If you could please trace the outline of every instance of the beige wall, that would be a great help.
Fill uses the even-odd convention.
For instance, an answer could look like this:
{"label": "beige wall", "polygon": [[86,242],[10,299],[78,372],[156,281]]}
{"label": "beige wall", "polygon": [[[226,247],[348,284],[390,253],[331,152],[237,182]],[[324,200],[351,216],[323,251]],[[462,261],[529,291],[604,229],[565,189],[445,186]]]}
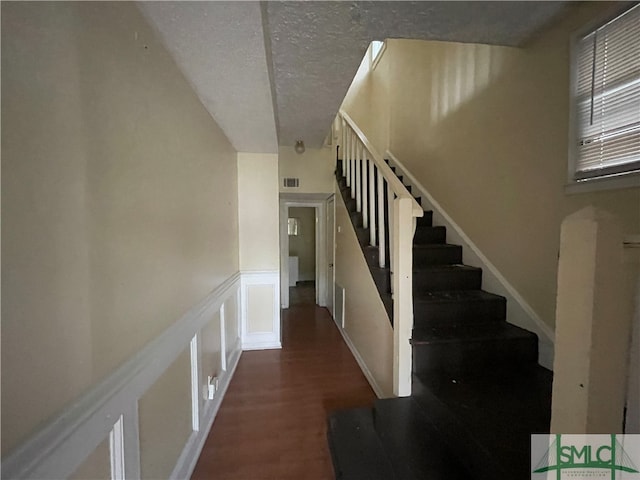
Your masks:
{"label": "beige wall", "polygon": [[300,228],[299,235],[295,236],[289,236],[289,255],[299,257],[299,281],[315,279],[316,260],[315,253],[315,231],[316,225],[315,212],[315,208],[309,207],[289,207],[289,218],[297,218],[300,222]]}
{"label": "beige wall", "polygon": [[111,480],[111,461],[109,437],[106,437],[98,446],[76,470],[71,476],[69,480]]}
{"label": "beige wall", "polygon": [[243,273],[249,273],[243,277],[243,316],[242,333],[243,349],[272,348],[280,345],[280,322],[278,306],[279,288],[278,281],[280,260],[279,239],[278,155],[270,154],[238,153],[238,204],[239,218],[240,268]]}
{"label": "beige wall", "polygon": [[277,183],[278,179],[278,155],[270,154],[238,153],[238,193],[240,256],[240,269],[244,271],[279,270],[279,203]]}
{"label": "beige wall", "polygon": [[343,107],[383,151],[386,143],[383,132],[384,115],[375,116],[376,108],[389,111],[390,148],[548,325],[555,324],[556,277],[560,224],[565,215],[591,204],[620,216],[625,233],[640,232],[640,188],[568,195],[564,191],[567,167],[569,103],[569,43],[571,32],[605,12],[618,7],[614,3],[585,3],[575,7],[569,16],[522,49],[468,44],[399,40],[390,40],[380,63],[362,84],[366,86],[348,93]]}
{"label": "beige wall", "polygon": [[337,190],[335,205],[336,232],[335,237],[335,283],[345,289],[345,307],[344,311],[345,331],[371,375],[383,397],[393,397],[393,331],[384,306],[380,298],[354,231],[349,215],[340,193]]}
{"label": "beige wall", "polygon": [[[292,147],[281,146],[279,150],[279,191],[282,193],[329,193],[333,191],[333,185],[335,165],[335,151],[334,147],[317,149],[311,148],[307,148],[303,154],[297,154]],[[290,188],[284,187],[283,178],[300,178],[300,183],[298,188]]]}
{"label": "beige wall", "polygon": [[237,167],[235,151],[200,102],[132,3],[53,2],[49,3],[2,3],[2,10],[2,382],[2,453],[7,452],[37,427],[173,323],[215,287],[238,270]]}
{"label": "beige wall", "polygon": [[142,479],[155,480],[169,478],[175,466],[184,446],[192,432],[191,401],[190,351],[188,347],[140,399],[138,403],[139,417],[140,452],[140,471]]}
{"label": "beige wall", "polygon": [[[371,70],[370,54],[371,46],[370,45],[359,67],[340,108],[345,110],[365,133],[368,139],[377,151],[383,155],[388,146],[390,131],[391,89],[395,87],[391,83],[391,56],[383,52],[374,69]],[[341,136],[337,141],[342,142]],[[341,153],[340,157],[344,158]]]}

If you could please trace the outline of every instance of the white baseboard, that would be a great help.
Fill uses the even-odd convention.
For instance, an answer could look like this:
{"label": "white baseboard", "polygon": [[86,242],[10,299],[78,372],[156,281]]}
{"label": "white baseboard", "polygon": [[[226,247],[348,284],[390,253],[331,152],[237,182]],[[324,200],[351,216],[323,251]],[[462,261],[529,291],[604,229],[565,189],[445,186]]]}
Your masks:
{"label": "white baseboard", "polygon": [[203,427],[198,431],[194,431],[190,437],[182,452],[170,477],[171,480],[180,480],[190,478],[199,458],[205,442],[210,431],[234,373],[239,362],[242,350],[236,349],[230,357],[228,363],[228,369],[220,380],[219,389],[213,400],[209,401],[205,408],[201,421]]}
{"label": "white baseboard", "polygon": [[539,336],[539,364],[551,370],[553,363],[555,334],[552,328],[545,323],[528,303],[470,239],[461,228],[447,213],[426,189],[391,152],[387,150],[386,155],[392,165],[400,169],[403,175],[411,186],[423,197],[423,207],[432,209],[434,213],[434,221],[447,227],[447,232],[452,242],[463,246],[464,263],[483,269],[483,287],[489,291],[504,296],[507,300],[507,321],[513,324],[534,332]]}
{"label": "white baseboard", "polygon": [[251,342],[243,343],[242,347],[243,351],[259,350],[274,349],[281,349],[282,345],[280,341],[268,341],[264,342]]}
{"label": "white baseboard", "polygon": [[383,391],[368,368],[364,360],[351,340],[347,333],[338,323],[334,318],[334,322],[355,359],[366,378],[371,387],[378,398],[385,398]]}

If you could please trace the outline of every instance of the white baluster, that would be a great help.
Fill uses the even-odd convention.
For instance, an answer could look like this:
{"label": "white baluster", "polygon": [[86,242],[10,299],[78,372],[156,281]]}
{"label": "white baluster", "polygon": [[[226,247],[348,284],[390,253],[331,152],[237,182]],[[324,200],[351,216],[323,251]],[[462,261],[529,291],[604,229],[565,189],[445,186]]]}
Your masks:
{"label": "white baluster", "polygon": [[385,249],[385,232],[384,213],[385,209],[384,200],[384,179],[380,171],[378,170],[378,235],[379,263],[380,268],[384,268],[386,266]]}
{"label": "white baluster", "polygon": [[369,166],[368,153],[365,149],[363,152],[362,167],[362,200],[363,222],[363,227],[368,229],[368,219],[369,215],[368,210],[368,181],[367,174]]}
{"label": "white baluster", "polygon": [[350,168],[351,148],[350,150],[351,144],[351,128],[347,127],[345,131],[345,149],[344,154],[345,158],[344,162],[345,166],[345,174],[347,186],[350,187],[351,185]]}
{"label": "white baluster", "polygon": [[352,138],[351,139],[351,150],[350,154],[351,162],[350,166],[351,186],[352,186],[351,191],[351,195],[352,199],[355,199],[355,166],[356,146],[356,142],[357,138],[354,132],[352,130],[351,134]]}
{"label": "white baluster", "polygon": [[346,130],[345,121],[342,117],[341,122],[342,129],[341,132],[342,137],[341,146],[342,168],[342,175],[346,177]]}
{"label": "white baluster", "polygon": [[361,182],[362,170],[362,145],[359,141],[357,144],[355,161],[356,165],[356,207],[358,212],[362,212],[362,186]]}
{"label": "white baluster", "polygon": [[371,214],[370,218],[371,222],[370,227],[370,244],[375,247],[376,243],[376,226],[375,203],[375,173],[376,167],[372,160],[370,163],[369,176],[369,201],[371,209]]}
{"label": "white baluster", "polygon": [[[387,181],[387,196],[388,218],[389,240],[389,266],[392,277],[394,273],[394,251],[393,249],[394,233],[392,230],[394,225],[393,221],[394,201],[394,193],[389,183]],[[391,282],[391,293],[394,294],[393,282]]]}

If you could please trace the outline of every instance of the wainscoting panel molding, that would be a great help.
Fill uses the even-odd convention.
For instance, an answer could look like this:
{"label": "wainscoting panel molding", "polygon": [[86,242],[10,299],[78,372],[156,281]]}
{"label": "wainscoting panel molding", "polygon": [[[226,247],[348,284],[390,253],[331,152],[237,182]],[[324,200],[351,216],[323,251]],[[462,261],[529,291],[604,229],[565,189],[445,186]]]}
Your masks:
{"label": "wainscoting panel molding", "polygon": [[275,349],[281,348],[280,313],[280,273],[277,269],[273,271],[247,271],[241,273],[241,328],[242,350]]}
{"label": "wainscoting panel molding", "polygon": [[[230,316],[224,314],[224,304],[228,301],[245,301],[239,293],[241,276],[239,272],[229,278],[186,314],[94,388],[76,401],[52,421],[4,459],[1,466],[2,477],[15,479],[64,478],[70,477],[103,440],[109,437],[111,454],[111,477],[118,480],[140,478],[140,465],[138,400],[161,376],[187,347],[192,347],[190,379],[196,386],[202,384],[200,362],[197,348],[199,333],[215,313],[222,310],[221,321]],[[198,388],[192,388],[193,432],[185,445],[171,476],[175,479],[189,478],[197,460],[241,355],[239,338],[218,380],[218,387],[213,399],[207,400],[201,409],[195,396],[200,395]],[[241,311],[236,302],[235,312]],[[241,319],[235,318],[236,326]]]}

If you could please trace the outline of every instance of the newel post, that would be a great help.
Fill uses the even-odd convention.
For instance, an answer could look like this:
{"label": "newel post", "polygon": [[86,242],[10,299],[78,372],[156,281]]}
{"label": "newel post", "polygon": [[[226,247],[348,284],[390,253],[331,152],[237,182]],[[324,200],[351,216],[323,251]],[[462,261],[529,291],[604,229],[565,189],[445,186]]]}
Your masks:
{"label": "newel post", "polygon": [[551,433],[587,434],[592,433],[621,433],[625,398],[628,350],[631,331],[632,297],[624,272],[623,257],[623,239],[620,227],[614,217],[593,207],[588,207],[567,217],[563,222],[561,231],[556,314],[556,333],[551,427]]}
{"label": "newel post", "polygon": [[402,196],[395,199],[393,217],[393,243],[394,269],[392,281],[393,285],[394,350],[393,365],[393,388],[395,396],[411,396],[411,390],[412,350],[410,341],[413,324],[412,277],[412,243],[414,228],[414,219],[412,213],[412,198]]}

